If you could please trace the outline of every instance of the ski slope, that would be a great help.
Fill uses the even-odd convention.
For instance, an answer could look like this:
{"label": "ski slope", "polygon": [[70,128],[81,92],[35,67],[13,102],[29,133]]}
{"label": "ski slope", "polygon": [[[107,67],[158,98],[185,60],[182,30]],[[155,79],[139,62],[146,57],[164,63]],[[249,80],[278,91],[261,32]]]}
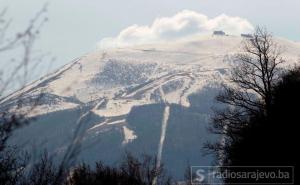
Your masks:
{"label": "ski slope", "polygon": [[[34,149],[40,151],[45,148],[54,155],[62,156],[80,123],[81,151],[78,155],[80,160],[90,163],[100,160],[113,165],[117,163],[126,150],[138,155],[145,153],[157,156],[176,177],[180,178],[187,166],[187,161],[194,165],[210,165],[211,157],[201,155],[201,146],[208,140],[216,138],[208,133],[206,129],[209,123],[214,96],[218,93],[220,83],[225,82],[230,68],[230,61],[226,60],[230,56],[239,51],[243,38],[236,36],[210,36],[199,36],[176,42],[155,44],[105,50],[98,50],[78,58],[60,69],[32,83],[2,100],[1,104],[12,109],[16,108],[18,99],[24,99],[26,103],[23,107],[24,111],[32,106],[29,100],[34,100],[41,92],[43,95],[35,109],[29,116],[38,118],[35,122],[17,131],[10,142],[19,144],[30,150]],[[282,54],[289,61],[288,66],[297,63],[300,53],[300,44],[280,38],[275,39],[286,51]]]}

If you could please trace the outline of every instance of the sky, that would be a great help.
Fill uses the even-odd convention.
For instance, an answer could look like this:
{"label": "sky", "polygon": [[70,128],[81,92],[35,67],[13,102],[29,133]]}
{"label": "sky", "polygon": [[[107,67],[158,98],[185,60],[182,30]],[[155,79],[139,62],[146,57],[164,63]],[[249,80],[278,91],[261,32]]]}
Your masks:
{"label": "sky", "polygon": [[56,69],[74,59],[99,47],[104,47],[125,46],[134,43],[141,43],[154,42],[163,39],[168,39],[172,37],[181,37],[198,32],[207,32],[217,29],[226,29],[232,32],[248,32],[257,25],[265,26],[275,35],[295,41],[300,41],[300,13],[299,9],[300,5],[300,0],[184,0],[46,0],[0,0],[0,8],[8,8],[8,16],[13,19],[12,29],[17,30],[21,30],[42,6],[48,1],[48,7],[47,16],[49,20],[41,31],[41,36],[37,44],[40,49],[46,52],[50,52],[57,59],[53,63],[52,68]]}

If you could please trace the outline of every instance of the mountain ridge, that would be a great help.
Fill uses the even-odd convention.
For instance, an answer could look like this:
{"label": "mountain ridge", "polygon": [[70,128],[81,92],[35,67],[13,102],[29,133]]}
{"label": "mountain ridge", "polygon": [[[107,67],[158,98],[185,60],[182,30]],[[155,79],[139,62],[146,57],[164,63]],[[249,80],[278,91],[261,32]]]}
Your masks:
{"label": "mountain ridge", "polygon": [[[240,45],[244,38],[235,36],[206,36],[204,37],[197,37],[191,40],[157,45],[151,45],[96,51],[78,58],[71,63],[51,74],[10,95],[1,102],[8,107],[14,108],[14,103],[19,97],[28,100],[23,109],[30,107],[30,100],[34,100],[42,91],[43,95],[35,110],[30,116],[37,118],[35,122],[16,131],[10,142],[17,144],[23,143],[27,149],[38,146],[38,152],[45,148],[54,155],[62,156],[65,151],[78,125],[80,125],[79,139],[83,150],[78,154],[78,158],[91,164],[98,160],[114,165],[127,150],[136,155],[144,154],[157,155],[176,178],[181,178],[188,163],[192,165],[210,165],[212,158],[208,156],[201,156],[201,148],[206,141],[218,138],[208,133],[207,128],[212,114],[211,107],[215,105],[213,99],[218,93],[220,83],[226,82],[231,64],[229,60],[230,56],[239,51]],[[300,45],[283,39],[276,39],[282,46],[288,48],[288,52],[284,55],[291,63],[296,62],[300,51]]]}

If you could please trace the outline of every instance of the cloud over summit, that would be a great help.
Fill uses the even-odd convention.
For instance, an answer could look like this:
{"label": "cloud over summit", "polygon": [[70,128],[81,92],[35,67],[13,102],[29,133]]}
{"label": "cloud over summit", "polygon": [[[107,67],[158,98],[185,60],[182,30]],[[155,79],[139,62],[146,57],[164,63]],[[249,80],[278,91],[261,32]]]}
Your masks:
{"label": "cloud over summit", "polygon": [[253,26],[250,22],[245,19],[238,17],[234,17],[228,16],[224,14],[218,16],[214,18],[209,18],[205,15],[194,11],[184,10],[171,17],[163,17],[155,19],[151,25],[145,25],[141,26],[136,24],[128,27],[121,31],[118,36],[115,37],[102,39],[98,44],[99,48],[115,47],[119,47],[152,43],[180,39],[190,36],[198,34],[206,34],[211,33],[216,30],[222,30],[229,34],[236,35],[243,33],[248,33],[253,31]]}

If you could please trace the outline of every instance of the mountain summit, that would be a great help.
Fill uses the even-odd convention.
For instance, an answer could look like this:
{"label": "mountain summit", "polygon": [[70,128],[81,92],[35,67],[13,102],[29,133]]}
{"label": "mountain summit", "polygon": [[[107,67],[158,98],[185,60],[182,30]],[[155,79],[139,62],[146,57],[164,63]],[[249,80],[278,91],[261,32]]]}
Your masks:
{"label": "mountain summit", "polygon": [[[81,57],[53,73],[46,76],[1,100],[3,105],[12,109],[18,106],[16,102],[20,98],[24,100],[23,108],[28,109],[33,101],[42,93],[37,106],[30,116],[36,118],[33,123],[16,131],[10,142],[41,153],[45,148],[53,155],[62,156],[76,135],[76,140],[80,145],[80,151],[77,156],[79,161],[84,161],[91,164],[96,161],[100,160],[108,164],[114,165],[119,162],[123,154],[127,151],[135,155],[146,154],[157,156],[161,162],[165,164],[166,169],[180,179],[188,165],[211,165],[211,157],[202,155],[201,150],[203,143],[217,138],[208,133],[207,128],[210,121],[211,107],[215,106],[213,99],[218,94],[220,84],[225,82],[231,65],[229,58],[239,50],[242,39],[250,39],[236,36],[202,36],[183,41],[173,42],[96,51]],[[288,51],[282,55],[292,62],[298,59],[300,52],[300,44],[282,39],[275,39],[279,44]]]}

